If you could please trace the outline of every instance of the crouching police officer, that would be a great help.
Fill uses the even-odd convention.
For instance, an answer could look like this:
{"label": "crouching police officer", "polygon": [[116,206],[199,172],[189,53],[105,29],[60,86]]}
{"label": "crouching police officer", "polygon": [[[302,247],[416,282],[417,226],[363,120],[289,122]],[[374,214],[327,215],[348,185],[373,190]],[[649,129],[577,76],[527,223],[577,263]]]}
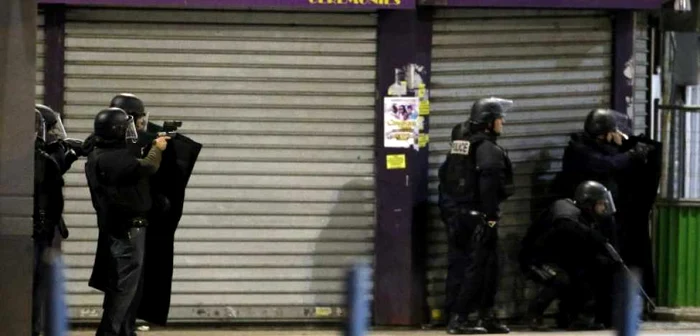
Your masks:
{"label": "crouching police officer", "polygon": [[[555,201],[528,230],[522,242],[522,248],[519,256],[521,268],[528,277],[544,287],[530,305],[528,312],[530,327],[534,330],[543,331],[550,328],[543,325],[542,316],[550,304],[556,299],[560,299],[559,327],[582,330],[601,329],[610,325],[612,284],[613,275],[620,260],[610,253],[608,240],[599,230],[600,225],[613,216],[616,210],[611,193],[600,183],[593,181],[585,181],[576,188],[573,199],[566,198]],[[586,301],[595,300],[596,312],[595,320],[582,318],[579,314],[584,313]]]}
{"label": "crouching police officer", "polygon": [[[505,150],[496,144],[496,140],[502,131],[505,113],[513,106],[512,101],[498,98],[484,98],[473,104],[469,121],[459,124],[453,129],[451,148],[439,171],[439,204],[442,218],[448,231],[448,274],[446,286],[446,313],[450,318],[447,328],[449,334],[509,333],[509,329],[497,320],[493,312],[498,281],[498,255],[497,251],[498,225],[500,218],[500,203],[513,194],[513,175],[511,163]],[[478,320],[472,323],[467,320],[468,314],[479,311]]]}
{"label": "crouching police officer", "polygon": [[94,140],[95,148],[88,156],[85,171],[94,207],[97,214],[100,234],[93,274],[104,272],[108,273],[109,285],[106,289],[103,305],[104,313],[96,335],[135,335],[135,321],[141,295],[142,269],[147,221],[146,216],[152,204],[149,187],[149,177],[158,172],[163,152],[167,145],[167,137],[158,137],[144,159],[136,157],[128,148],[127,143],[135,143],[138,138],[133,118],[120,108],[109,108],[98,112],[94,122]]}

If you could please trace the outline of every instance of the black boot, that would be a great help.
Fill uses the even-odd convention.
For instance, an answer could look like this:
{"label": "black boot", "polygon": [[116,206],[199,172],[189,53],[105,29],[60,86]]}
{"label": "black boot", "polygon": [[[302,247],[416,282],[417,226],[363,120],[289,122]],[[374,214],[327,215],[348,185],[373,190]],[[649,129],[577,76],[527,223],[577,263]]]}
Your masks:
{"label": "black boot", "polygon": [[482,327],[468,323],[467,319],[457,314],[453,314],[450,319],[447,326],[447,333],[455,335],[476,334],[486,334],[487,330]]}
{"label": "black boot", "polygon": [[540,317],[530,316],[526,318],[526,322],[528,326],[531,331],[540,332],[547,332],[551,331],[551,330],[550,326],[546,325],[544,321],[543,317],[539,316]]}
{"label": "black boot", "polygon": [[476,325],[485,329],[490,334],[506,334],[510,332],[510,329],[498,320],[493,313],[490,312],[486,313],[480,314],[479,320],[478,320]]}

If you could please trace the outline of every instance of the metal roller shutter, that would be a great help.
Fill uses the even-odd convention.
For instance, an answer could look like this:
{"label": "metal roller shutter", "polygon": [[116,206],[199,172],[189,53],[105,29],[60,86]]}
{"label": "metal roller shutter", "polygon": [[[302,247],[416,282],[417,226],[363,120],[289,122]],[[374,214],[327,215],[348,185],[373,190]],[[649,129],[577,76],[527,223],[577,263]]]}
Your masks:
{"label": "metal roller shutter", "polygon": [[43,104],[44,90],[44,62],[45,44],[44,21],[44,16],[43,11],[39,11],[37,17],[36,53],[35,76],[35,103]]}
{"label": "metal roller shutter", "polygon": [[501,278],[497,301],[497,315],[508,317],[524,312],[528,299],[535,289],[522,276],[517,263],[517,255],[520,241],[531,221],[531,214],[546,205],[547,187],[561,166],[561,158],[570,132],[581,130],[586,113],[592,108],[610,105],[612,35],[610,18],[604,13],[576,11],[528,10],[491,10],[447,9],[437,11],[434,24],[431,95],[430,189],[433,213],[429,238],[428,301],[434,319],[439,319],[444,300],[444,284],[447,262],[446,258],[447,246],[444,226],[439,219],[437,206],[437,169],[442,162],[449,146],[449,137],[452,126],[468,118],[468,110],[476,99],[493,95],[515,100],[515,109],[506,117],[505,134],[498,142],[508,150],[515,169],[516,194],[502,206],[503,214],[500,231],[501,263]]}
{"label": "metal roller shutter", "polygon": [[[154,121],[183,120],[182,132],[205,145],[188,188],[184,213],[176,236],[171,320],[209,321],[214,320],[314,320],[339,318],[344,300],[344,278],[347,267],[358,260],[372,262],[375,215],[373,156],[375,66],[376,48],[376,15],[371,13],[322,13],[292,12],[70,9],[67,14],[66,39],[66,125],[72,137],[87,137],[94,116],[118,92],[132,92],[143,99]],[[71,237],[63,244],[69,270],[67,287],[72,316],[77,319],[96,319],[101,313],[102,294],[87,287],[97,238],[96,221],[85,180],[81,161],[66,175],[66,221],[71,228]]]}
{"label": "metal roller shutter", "polygon": [[647,133],[647,118],[649,114],[649,86],[652,70],[650,52],[650,32],[648,22],[649,17],[645,12],[635,13],[635,41],[634,45],[635,59],[634,103],[634,126],[635,134],[643,133]]}

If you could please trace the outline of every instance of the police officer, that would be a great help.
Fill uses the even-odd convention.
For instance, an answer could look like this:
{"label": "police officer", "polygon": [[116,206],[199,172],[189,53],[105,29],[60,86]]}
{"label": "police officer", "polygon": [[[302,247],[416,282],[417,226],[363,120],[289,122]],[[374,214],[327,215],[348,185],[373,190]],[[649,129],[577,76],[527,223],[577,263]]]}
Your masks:
{"label": "police officer", "polygon": [[141,294],[139,290],[142,280],[142,268],[147,221],[146,216],[151,206],[149,178],[159,170],[162,152],[167,146],[167,137],[158,137],[144,159],[136,158],[127,147],[127,143],[135,143],[138,138],[133,118],[120,108],[109,108],[99,112],[95,118],[94,125],[95,148],[88,156],[85,171],[94,207],[97,214],[100,237],[93,275],[97,272],[107,272],[110,279],[103,303],[104,313],[96,335],[135,335],[135,320]]}
{"label": "police officer", "polygon": [[34,252],[34,268],[32,314],[32,335],[39,335],[43,327],[43,315],[48,286],[47,279],[48,265],[43,261],[46,254],[52,246],[56,230],[60,233],[63,238],[67,238],[68,231],[62,218],[64,203],[62,189],[64,184],[63,175],[71,166],[78,156],[72,147],[80,148],[80,141],[69,143],[59,114],[47,106],[38,104],[35,107],[35,160],[33,230]]}
{"label": "police officer", "polygon": [[[582,330],[601,329],[610,324],[610,302],[612,276],[619,260],[609,253],[608,240],[596,229],[599,225],[613,216],[616,210],[611,193],[600,183],[593,181],[585,181],[576,188],[573,199],[566,198],[555,201],[528,230],[522,242],[522,247],[519,257],[521,268],[528,277],[544,287],[529,306],[528,315],[530,326],[533,330],[540,331],[549,329],[542,324],[542,315],[554,299],[561,299],[558,327]],[[595,298],[598,323],[580,318],[586,300]]]}
{"label": "police officer", "polygon": [[[439,204],[442,218],[448,231],[448,276],[446,286],[446,312],[450,317],[447,329],[448,334],[508,333],[509,329],[497,320],[493,312],[498,281],[498,256],[497,252],[498,224],[500,217],[500,204],[513,194],[513,175],[511,163],[505,150],[496,144],[496,139],[502,133],[505,113],[513,106],[512,101],[493,97],[481,99],[473,104],[468,122],[459,124],[453,129],[451,148],[439,171]],[[471,323],[467,320],[468,314],[478,310],[478,319]]]}
{"label": "police officer", "polygon": [[[562,171],[557,178],[555,188],[561,198],[573,197],[574,190],[581,182],[591,180],[603,184],[611,193],[614,199],[618,202],[619,190],[617,178],[624,171],[636,163],[644,162],[650,149],[647,145],[638,142],[634,147],[624,150],[621,146],[628,136],[617,129],[616,112],[608,109],[594,109],[588,114],[584,123],[584,132],[573,134],[564,154]],[[612,218],[600,228],[617,248],[617,230],[615,222]]]}
{"label": "police officer", "polygon": [[558,182],[558,191],[565,197],[572,197],[576,187],[583,181],[592,180],[603,184],[612,194],[616,200],[618,194],[618,188],[615,179],[617,173],[624,170],[636,161],[643,161],[651,148],[639,142],[635,147],[622,151],[620,147],[628,135],[623,133],[618,130],[615,111],[604,109],[596,109],[589,112],[584,123],[584,132],[572,134],[570,142],[565,150],[561,178]]}

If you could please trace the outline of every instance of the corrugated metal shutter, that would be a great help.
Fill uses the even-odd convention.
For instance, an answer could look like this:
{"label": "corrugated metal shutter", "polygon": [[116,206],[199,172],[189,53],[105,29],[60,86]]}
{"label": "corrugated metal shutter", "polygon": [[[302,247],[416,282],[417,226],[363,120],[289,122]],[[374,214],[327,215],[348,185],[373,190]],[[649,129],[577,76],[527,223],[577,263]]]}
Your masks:
{"label": "corrugated metal shutter", "polygon": [[[513,99],[517,107],[506,117],[505,134],[498,142],[507,149],[514,164],[517,192],[502,207],[504,214],[500,230],[501,262],[501,278],[497,301],[497,313],[502,316],[512,316],[523,312],[534,288],[522,276],[517,264],[517,256],[520,240],[531,221],[530,213],[546,205],[547,186],[561,167],[561,158],[570,132],[581,130],[586,113],[592,108],[610,105],[612,36],[610,19],[605,13],[577,11],[493,10],[446,9],[437,11],[434,25],[431,95],[430,191],[433,204],[437,202],[437,171],[449,146],[449,137],[452,126],[468,118],[468,110],[476,99],[493,95]],[[437,206],[433,206],[433,217],[429,239],[428,304],[436,321],[443,306],[447,248],[444,226],[439,219]]]}
{"label": "corrugated metal shutter", "polygon": [[44,90],[44,56],[45,50],[44,17],[43,11],[39,11],[37,17],[36,48],[35,81],[35,103],[43,104]]}
{"label": "corrugated metal shutter", "polygon": [[[376,15],[369,13],[314,13],[154,10],[71,9],[67,12],[66,41],[66,125],[72,136],[85,137],[91,129],[93,117],[118,92],[132,92],[144,100],[153,121],[183,120],[182,132],[205,145],[187,189],[187,201],[177,234],[171,320],[310,320],[338,318],[344,301],[344,275],[349,264],[361,260],[372,262],[375,213],[373,166],[374,98],[376,42]],[[102,294],[87,287],[97,236],[96,221],[83,174],[84,162],[78,162],[66,177],[66,220],[73,231],[64,245],[68,267],[68,299],[74,319],[95,319],[101,312]]]}
{"label": "corrugated metal shutter", "polygon": [[634,124],[635,134],[643,133],[647,133],[647,118],[649,114],[649,84],[652,71],[650,49],[650,34],[648,22],[648,14],[643,12],[635,13],[635,41],[634,45],[635,59],[634,103]]}

